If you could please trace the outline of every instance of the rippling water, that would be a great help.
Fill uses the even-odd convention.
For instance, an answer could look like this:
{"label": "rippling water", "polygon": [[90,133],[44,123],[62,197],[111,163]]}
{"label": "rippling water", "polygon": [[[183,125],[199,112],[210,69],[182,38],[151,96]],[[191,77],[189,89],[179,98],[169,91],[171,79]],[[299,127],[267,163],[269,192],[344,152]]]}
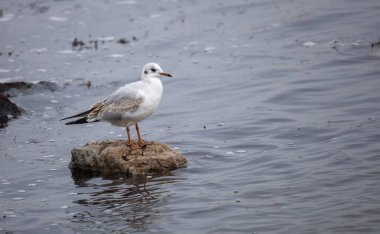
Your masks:
{"label": "rippling water", "polygon": [[[61,88],[54,92],[38,90],[31,94],[15,93],[14,101],[27,111],[21,118],[10,122],[7,128],[0,130],[0,213],[0,232],[31,233],[109,232],[154,233],[377,233],[380,227],[379,186],[380,175],[379,134],[380,118],[380,47],[370,45],[379,40],[380,5],[378,1],[327,0],[316,1],[117,1],[11,1],[2,3],[3,16],[0,20],[0,80],[55,81]],[[179,148],[189,161],[187,167],[164,175],[156,175],[140,178],[72,172],[67,168],[71,149],[93,140],[125,138],[124,130],[102,123],[77,127],[65,126],[58,119],[81,110],[106,96],[122,84],[136,80],[143,65],[149,61],[159,62],[165,70],[175,75],[174,79],[164,80],[165,93],[159,110],[141,125],[145,138],[166,143]],[[87,47],[80,49],[70,47],[74,37],[84,41]],[[115,43],[121,37],[131,42],[127,44]],[[98,49],[94,48],[93,40],[99,40]],[[85,85],[90,80],[91,88]]]}

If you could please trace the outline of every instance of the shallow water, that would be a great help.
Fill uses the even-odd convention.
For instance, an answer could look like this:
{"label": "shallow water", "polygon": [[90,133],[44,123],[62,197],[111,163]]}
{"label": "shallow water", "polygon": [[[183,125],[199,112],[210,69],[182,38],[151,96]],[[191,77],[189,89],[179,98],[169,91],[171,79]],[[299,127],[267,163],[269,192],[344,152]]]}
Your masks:
{"label": "shallow water", "polygon": [[[379,131],[380,117],[380,49],[369,45],[380,38],[378,30],[380,7],[379,1],[233,1],[88,1],[8,1],[2,3],[3,16],[0,20],[0,81],[55,81],[61,88],[57,91],[37,90],[31,94],[19,94],[11,99],[25,109],[26,113],[0,131],[0,232],[29,233],[117,232],[150,233],[377,233],[380,227],[380,203],[378,182],[380,178]],[[187,167],[164,175],[141,178],[126,178],[119,175],[104,177],[100,175],[72,172],[68,168],[71,149],[96,140],[126,138],[124,130],[102,123],[67,127],[57,119],[75,113],[104,98],[122,84],[138,79],[141,67],[149,61],[157,62],[176,78],[163,80],[165,91],[161,106],[155,114],[141,124],[145,139],[163,142],[179,149],[189,161]],[[74,37],[82,41],[90,48],[71,48]],[[120,37],[129,40],[128,44],[115,43]],[[98,50],[90,41],[98,40]]]}

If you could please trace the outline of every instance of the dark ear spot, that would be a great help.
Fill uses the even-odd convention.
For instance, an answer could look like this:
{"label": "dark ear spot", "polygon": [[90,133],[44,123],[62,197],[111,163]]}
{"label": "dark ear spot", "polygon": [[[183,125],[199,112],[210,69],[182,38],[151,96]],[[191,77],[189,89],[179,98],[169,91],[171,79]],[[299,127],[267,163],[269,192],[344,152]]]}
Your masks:
{"label": "dark ear spot", "polygon": [[146,70],[145,69],[144,74],[148,74],[148,71]]}

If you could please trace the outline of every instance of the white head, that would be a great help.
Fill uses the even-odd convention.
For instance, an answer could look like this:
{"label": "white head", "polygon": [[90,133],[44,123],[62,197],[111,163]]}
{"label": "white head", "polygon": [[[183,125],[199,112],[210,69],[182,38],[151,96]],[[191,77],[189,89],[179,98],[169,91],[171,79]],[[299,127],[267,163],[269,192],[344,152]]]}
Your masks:
{"label": "white head", "polygon": [[148,79],[151,78],[159,78],[163,76],[172,77],[169,73],[163,72],[162,68],[157,64],[155,63],[148,63],[143,67],[142,74],[142,80]]}

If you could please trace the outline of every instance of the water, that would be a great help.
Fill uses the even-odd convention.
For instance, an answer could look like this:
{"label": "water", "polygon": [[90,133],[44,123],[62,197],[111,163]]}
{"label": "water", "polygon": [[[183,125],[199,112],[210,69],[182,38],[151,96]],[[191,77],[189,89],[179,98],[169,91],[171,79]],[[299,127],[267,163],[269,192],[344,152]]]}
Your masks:
{"label": "water", "polygon": [[[3,16],[0,20],[0,80],[55,81],[61,87],[58,91],[38,90],[29,94],[19,94],[11,99],[25,109],[26,113],[0,131],[0,213],[0,232],[29,233],[91,233],[95,232],[172,233],[377,233],[380,227],[379,171],[380,81],[380,49],[369,45],[380,38],[378,30],[380,7],[379,1],[265,1],[97,1],[11,1],[2,3]],[[163,142],[179,149],[189,161],[187,167],[164,175],[141,178],[127,178],[120,175],[105,176],[70,171],[67,166],[70,160],[70,150],[89,141],[126,138],[124,130],[102,123],[79,126],[65,126],[57,119],[75,113],[104,98],[122,84],[138,79],[141,67],[152,60],[176,77],[164,80],[164,96],[158,112],[141,124],[145,139]],[[85,48],[71,48],[74,37],[85,42]],[[130,42],[122,45],[115,41],[123,37]]]}

